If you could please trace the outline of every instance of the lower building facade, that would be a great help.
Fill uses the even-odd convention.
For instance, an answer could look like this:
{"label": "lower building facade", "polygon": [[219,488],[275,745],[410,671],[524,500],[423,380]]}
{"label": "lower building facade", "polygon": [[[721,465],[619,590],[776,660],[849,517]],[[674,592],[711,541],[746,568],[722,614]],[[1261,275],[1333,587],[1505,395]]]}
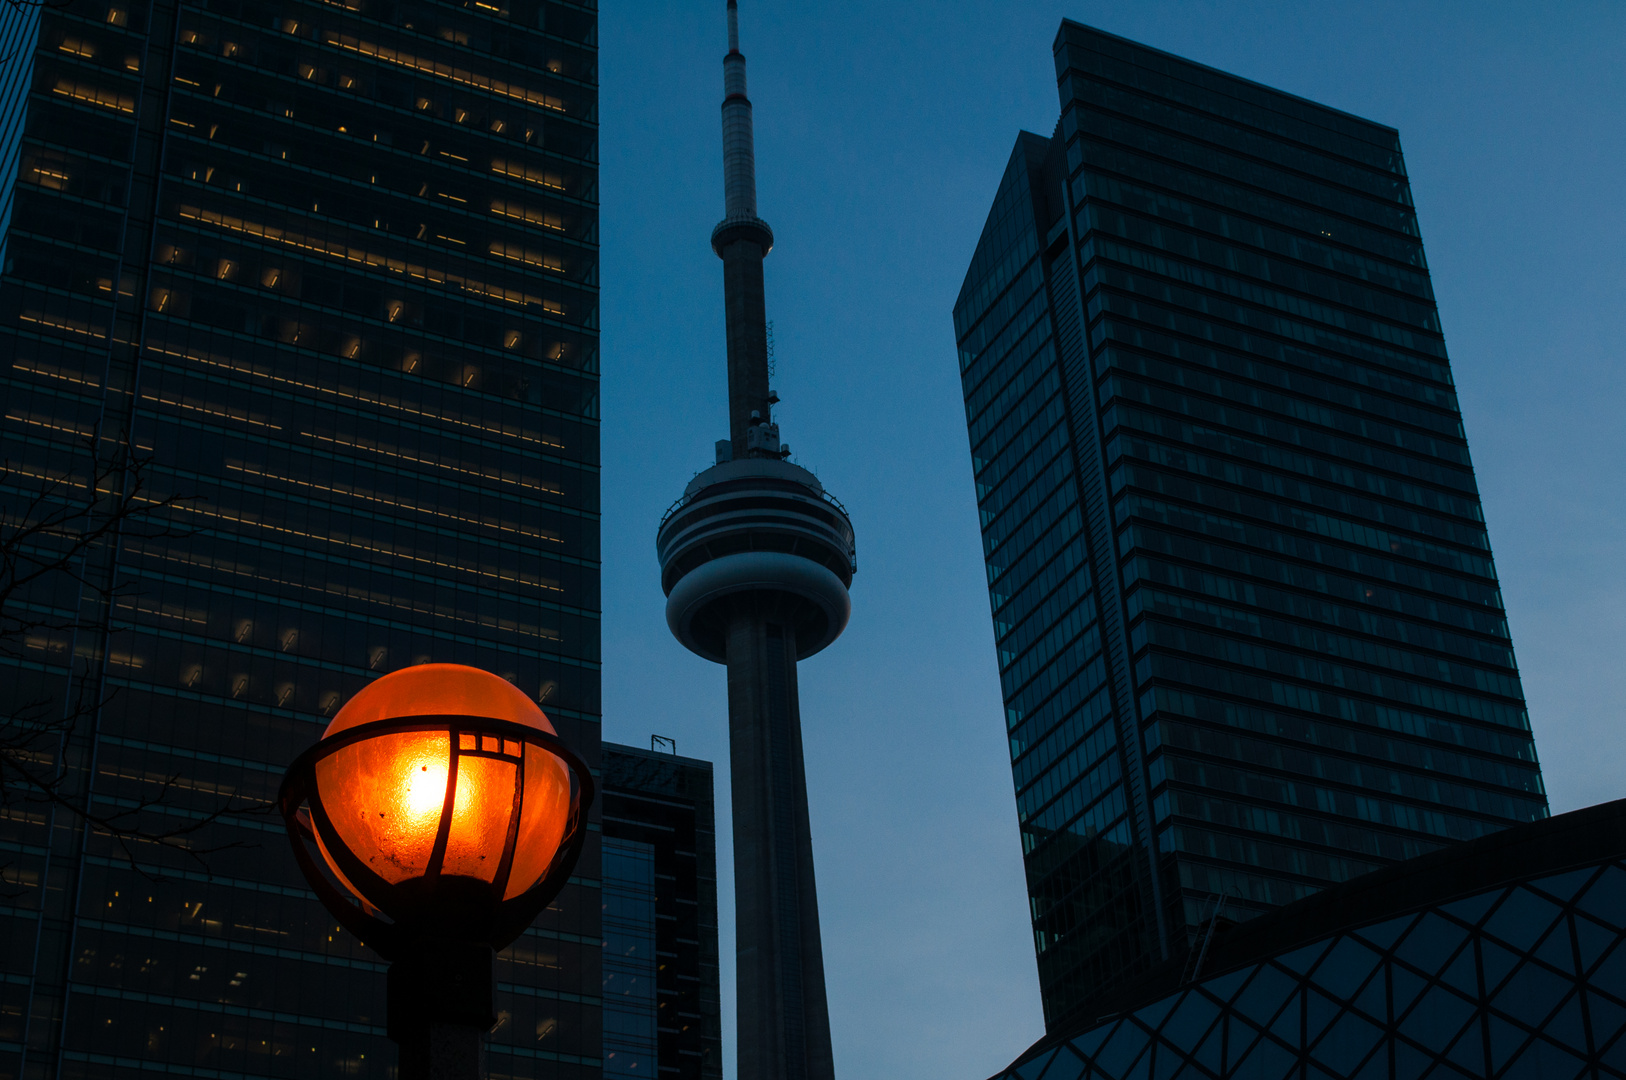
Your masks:
{"label": "lower building facade", "polygon": [[1203,935],[1201,966],[1171,965],[1133,986],[1088,1001],[1090,1019],[1031,1048],[995,1080],[1285,1080],[1467,1078],[1474,1080],[1569,1080],[1626,1076],[1626,801],[1616,801],[1518,827],[1366,875],[1269,914]]}
{"label": "lower building facade", "polygon": [[722,1058],[713,765],[704,761],[608,743],[603,745],[602,809],[604,976],[604,1075],[607,1079],[722,1080]]}

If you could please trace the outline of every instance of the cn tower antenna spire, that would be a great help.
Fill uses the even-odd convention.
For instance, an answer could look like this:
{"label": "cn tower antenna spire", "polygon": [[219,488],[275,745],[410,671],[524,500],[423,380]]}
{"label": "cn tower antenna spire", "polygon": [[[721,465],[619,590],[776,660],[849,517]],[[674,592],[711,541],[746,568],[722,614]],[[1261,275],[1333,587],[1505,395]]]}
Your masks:
{"label": "cn tower antenna spire", "polygon": [[778,398],[769,390],[763,262],[775,238],[757,214],[751,101],[747,98],[745,56],[740,52],[737,1],[727,0],[729,51],[725,54],[722,116],[725,214],[711,234],[711,247],[723,262],[730,439],[717,441],[715,465],[695,476],[659,526],[657,538],[668,625],[681,644],[707,660],[726,666],[735,875],[738,1080],[835,1080],[801,731],[797,663],[831,645],[843,632],[852,610],[848,593],[856,567],[851,519],[811,472],[791,463],[770,410]]}
{"label": "cn tower antenna spire", "polygon": [[723,112],[725,220],[755,220],[757,214],[756,199],[752,110],[746,88],[746,60],[739,50],[738,11],[736,0],[728,0],[728,50],[724,62],[724,93]]}
{"label": "cn tower antenna spire", "polygon": [[780,455],[777,430],[771,423],[767,363],[767,336],[762,261],[773,246],[773,232],[757,215],[752,104],[747,96],[745,56],[739,51],[737,0],[728,0],[728,51],[724,58],[724,93],[722,115],[725,215],[710,237],[713,249],[724,262],[728,357],[730,436],[734,458]]}

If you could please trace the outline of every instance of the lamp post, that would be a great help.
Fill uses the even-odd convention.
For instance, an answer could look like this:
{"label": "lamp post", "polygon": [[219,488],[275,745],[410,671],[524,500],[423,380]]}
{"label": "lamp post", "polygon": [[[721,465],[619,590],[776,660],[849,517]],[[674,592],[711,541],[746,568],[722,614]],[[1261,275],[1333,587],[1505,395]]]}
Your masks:
{"label": "lamp post", "polygon": [[362,689],[333,719],[319,742],[295,759],[283,781],[277,800],[301,870],[333,917],[391,964],[388,975],[388,1035],[400,1047],[400,1080],[475,1080],[484,1074],[484,1037],[494,1023],[494,952],[515,940],[562,889],[580,854],[594,785],[586,765],[561,741],[537,704],[496,675],[461,665],[427,663],[386,675]]}

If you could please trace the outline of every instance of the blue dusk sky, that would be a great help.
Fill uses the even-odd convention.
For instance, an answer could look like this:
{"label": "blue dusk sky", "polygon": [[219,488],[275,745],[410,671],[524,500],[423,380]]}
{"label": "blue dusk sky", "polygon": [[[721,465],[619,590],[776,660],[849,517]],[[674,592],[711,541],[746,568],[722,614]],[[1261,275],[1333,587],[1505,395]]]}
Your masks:
{"label": "blue dusk sky", "polygon": [[[766,269],[782,438],[849,508],[859,537],[853,620],[843,639],[801,667],[802,714],[837,1073],[844,1078],[983,1080],[1043,1033],[950,312],[1017,131],[1051,132],[1058,113],[1050,46],[1066,16],[1399,129],[1553,810],[1562,811],[1626,795],[1626,583],[1626,369],[1620,361],[1626,330],[1626,6],[1615,2],[1206,2],[741,0],[742,39],[755,109],[760,210],[778,237]],[[732,891],[723,671],[681,650],[666,630],[653,543],[657,521],[726,433],[721,269],[707,239],[722,210],[719,114],[724,0],[640,1],[601,7],[604,642],[605,739],[647,746],[652,732],[675,738],[680,753],[717,762],[727,1076],[733,1073]]]}

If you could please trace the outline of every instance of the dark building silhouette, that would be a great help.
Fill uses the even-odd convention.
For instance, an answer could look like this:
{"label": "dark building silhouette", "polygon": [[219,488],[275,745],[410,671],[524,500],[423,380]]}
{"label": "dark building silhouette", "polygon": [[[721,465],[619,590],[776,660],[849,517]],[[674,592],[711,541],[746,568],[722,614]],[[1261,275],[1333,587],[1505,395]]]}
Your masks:
{"label": "dark building silhouette", "polygon": [[1067,1027],[1096,994],[1165,962],[1193,958],[1210,926],[1247,919],[1393,862],[1547,815],[1547,806],[1396,131],[1067,21],[1054,45],[1062,117],[1053,136],[1019,135],[954,311],[1042,991],[1050,1030]]}
{"label": "dark building silhouette", "polygon": [[670,1080],[722,1080],[722,1063],[715,823],[712,763],[613,744],[603,745],[603,792],[604,1076],[612,1078],[664,1077]]}
{"label": "dark building silhouette", "polygon": [[[136,530],[91,554],[87,578],[119,587],[111,606],[57,582],[23,597],[76,629],[31,634],[3,657],[7,702],[91,703],[60,753],[66,798],[104,814],[162,794],[145,819],[155,832],[194,821],[224,804],[267,805],[286,766],[351,694],[380,673],[431,660],[492,669],[540,701],[568,743],[596,767],[599,737],[596,8],[551,0],[275,0],[78,0],[40,12],[0,292],[0,386],[7,508],[53,477],[84,484],[91,446],[107,460],[128,441],[144,456],[147,495],[186,499],[165,515],[168,531]],[[336,927],[304,886],[273,817],[232,816],[192,839],[198,847],[237,843],[199,863],[156,843],[135,843],[133,857],[62,809],[13,806],[0,829],[7,877],[21,892],[0,912],[0,1076],[389,1077],[396,1055],[384,1032],[384,964]],[[595,832],[572,882],[532,930],[498,958],[500,1020],[488,1053],[491,1076],[594,1078],[601,1071],[599,851]]]}

